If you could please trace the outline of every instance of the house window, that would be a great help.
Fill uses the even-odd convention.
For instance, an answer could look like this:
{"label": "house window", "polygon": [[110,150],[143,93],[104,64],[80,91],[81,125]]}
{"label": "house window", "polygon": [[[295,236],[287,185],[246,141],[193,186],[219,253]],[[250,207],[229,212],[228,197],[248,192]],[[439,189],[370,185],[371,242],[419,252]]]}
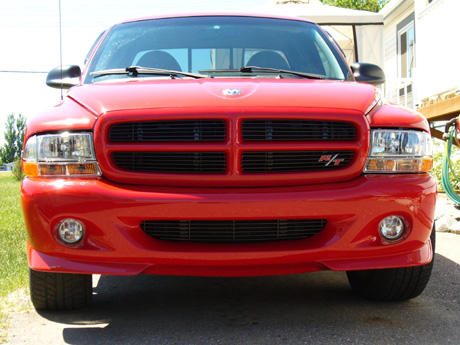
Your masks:
{"label": "house window", "polygon": [[399,61],[399,76],[402,78],[412,78],[415,67],[415,37],[414,22],[412,21],[402,29],[398,31]]}

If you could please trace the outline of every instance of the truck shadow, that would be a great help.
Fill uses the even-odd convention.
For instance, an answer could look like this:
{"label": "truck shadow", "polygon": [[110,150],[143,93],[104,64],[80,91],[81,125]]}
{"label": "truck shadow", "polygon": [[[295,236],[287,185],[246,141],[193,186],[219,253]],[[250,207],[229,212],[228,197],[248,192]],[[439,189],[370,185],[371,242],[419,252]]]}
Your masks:
{"label": "truck shadow", "polygon": [[[424,293],[414,300],[396,303],[369,302],[356,297],[349,287],[345,272],[320,272],[288,276],[237,278],[218,278],[147,276],[124,277],[116,276],[102,276],[94,290],[94,302],[91,308],[78,311],[54,313],[41,311],[41,316],[49,320],[69,325],[63,331],[63,340],[69,344],[214,344],[257,344],[341,343],[345,342],[383,344],[397,343],[396,339],[407,339],[421,344],[419,335],[428,332],[442,344],[449,335],[446,329],[455,328],[459,318],[459,295],[460,265],[437,254],[432,278]],[[435,324],[444,326],[435,328]]]}

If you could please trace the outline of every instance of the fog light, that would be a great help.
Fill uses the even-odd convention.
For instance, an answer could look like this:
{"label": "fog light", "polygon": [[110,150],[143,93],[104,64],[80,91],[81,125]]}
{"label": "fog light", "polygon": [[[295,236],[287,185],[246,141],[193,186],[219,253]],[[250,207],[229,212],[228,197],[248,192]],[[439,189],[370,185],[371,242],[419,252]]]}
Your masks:
{"label": "fog light", "polygon": [[70,219],[64,219],[59,225],[58,229],[58,233],[60,240],[67,244],[74,244],[78,242],[83,238],[84,234],[84,230],[85,228],[83,223],[77,220],[69,218]]}
{"label": "fog light", "polygon": [[405,229],[405,225],[404,221],[401,217],[397,216],[390,216],[385,218],[380,222],[379,226],[379,230],[382,235],[385,239],[391,240],[395,240],[399,238],[403,235]]}

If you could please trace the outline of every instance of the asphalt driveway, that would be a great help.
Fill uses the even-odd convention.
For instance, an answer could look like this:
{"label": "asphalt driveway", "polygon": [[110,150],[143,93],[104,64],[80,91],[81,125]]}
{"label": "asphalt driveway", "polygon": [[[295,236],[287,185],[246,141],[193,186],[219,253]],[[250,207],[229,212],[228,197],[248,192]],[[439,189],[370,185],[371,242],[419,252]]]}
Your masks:
{"label": "asphalt driveway", "polygon": [[460,344],[460,235],[438,233],[435,267],[428,287],[421,296],[408,302],[392,303],[379,303],[366,301],[354,296],[349,287],[345,273],[323,272],[289,276],[246,278],[209,278],[150,276],[126,277],[104,276],[99,279],[95,288],[94,302],[91,308],[73,312],[43,312],[39,314],[32,309],[27,312],[16,312],[11,315],[8,344],[76,344],[80,345],[109,344],[297,344]]}

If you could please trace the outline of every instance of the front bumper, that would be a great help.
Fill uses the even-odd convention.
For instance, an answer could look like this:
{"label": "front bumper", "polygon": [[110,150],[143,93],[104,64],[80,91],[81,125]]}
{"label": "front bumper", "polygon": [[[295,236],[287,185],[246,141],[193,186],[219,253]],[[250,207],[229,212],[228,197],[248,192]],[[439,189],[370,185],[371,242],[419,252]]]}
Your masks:
{"label": "front bumper", "polygon": [[[142,273],[207,276],[248,276],[299,273],[323,270],[353,270],[416,266],[430,262],[433,255],[429,238],[433,224],[436,196],[436,182],[429,174],[364,175],[352,181],[339,183],[277,188],[170,188],[117,185],[103,179],[95,180],[64,179],[60,180],[26,178],[23,182],[21,195],[26,225],[29,237],[28,254],[30,268],[36,270],[75,273],[131,275]],[[308,239],[277,242],[225,244],[172,242],[153,239],[141,231],[140,224],[145,219],[182,220],[205,220],[294,219],[299,218],[327,218],[327,226],[318,234]],[[86,223],[85,239],[77,245],[69,246],[61,244],[56,235],[57,226],[63,218],[74,218]],[[388,215],[402,215],[409,225],[404,239],[391,243],[385,242],[378,233],[378,223]]]}

